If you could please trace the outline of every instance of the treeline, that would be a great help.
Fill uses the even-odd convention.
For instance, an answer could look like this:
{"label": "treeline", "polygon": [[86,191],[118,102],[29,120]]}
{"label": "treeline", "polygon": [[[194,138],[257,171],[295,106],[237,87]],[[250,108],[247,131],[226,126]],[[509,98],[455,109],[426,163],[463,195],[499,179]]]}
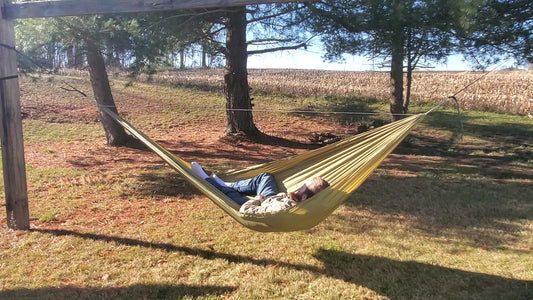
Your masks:
{"label": "treeline", "polygon": [[[141,72],[172,68],[218,68],[224,66],[224,58],[221,52],[214,49],[209,42],[203,42],[200,37],[186,37],[179,33],[183,24],[174,24],[172,15],[165,16],[161,14],[152,18],[152,22],[146,18],[138,18],[132,15],[112,15],[88,17],[63,17],[65,18],[19,20],[16,25],[17,47],[23,55],[19,56],[19,67],[24,70],[69,68],[74,69],[83,69],[88,67],[87,53],[88,39],[98,41],[100,51],[107,67],[114,69],[128,70]],[[149,29],[153,26],[170,28],[168,23],[175,27],[173,34],[162,37],[163,31],[153,34],[154,30]]]}
{"label": "treeline", "polygon": [[[83,45],[63,45],[59,42],[52,42],[39,49],[34,49],[29,53],[29,57],[20,56],[19,65],[23,70],[32,70],[37,68],[57,70],[58,69],[84,69],[88,67],[86,52]],[[169,52],[165,57],[161,57],[161,61],[157,67],[158,70],[173,69],[206,68],[224,68],[224,59],[222,55],[210,52],[199,44],[193,44],[174,52]],[[104,48],[105,63],[108,68],[129,71],[135,67],[135,58],[132,51],[126,50],[116,51],[112,47]]]}

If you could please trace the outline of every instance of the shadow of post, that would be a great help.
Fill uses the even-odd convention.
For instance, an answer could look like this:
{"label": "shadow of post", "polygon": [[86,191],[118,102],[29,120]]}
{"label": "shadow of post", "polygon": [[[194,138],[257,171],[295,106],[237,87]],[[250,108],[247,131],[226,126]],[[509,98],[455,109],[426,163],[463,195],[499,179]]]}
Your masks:
{"label": "shadow of post", "polygon": [[18,289],[3,291],[0,292],[0,299],[37,299],[41,300],[52,299],[111,299],[118,300],[122,299],[126,300],[133,299],[180,299],[186,297],[196,298],[202,296],[219,296],[224,294],[228,294],[234,291],[237,287],[205,286],[197,286],[177,284],[178,285],[144,285],[140,284],[124,287],[103,288],[89,287],[80,288],[76,287],[47,288],[37,289]]}
{"label": "shadow of post", "polygon": [[365,287],[393,299],[525,299],[533,299],[533,281],[513,279],[485,274],[466,271],[411,261],[398,261],[382,257],[363,255],[356,255],[332,250],[320,249],[315,256],[324,263],[326,275]]}
{"label": "shadow of post", "polygon": [[319,273],[323,270],[315,266],[305,265],[298,265],[286,263],[271,259],[258,259],[246,256],[225,253],[221,253],[214,251],[181,246],[165,243],[154,243],[128,238],[103,235],[88,233],[82,233],[70,230],[42,229],[32,229],[29,231],[39,232],[45,234],[49,234],[57,236],[66,236],[68,235],[98,241],[113,242],[124,245],[131,246],[136,246],[163,250],[169,252],[181,252],[187,255],[194,255],[206,259],[224,259],[231,263],[248,263],[256,265],[265,266],[273,265],[285,267],[297,270],[305,270],[316,273]]}

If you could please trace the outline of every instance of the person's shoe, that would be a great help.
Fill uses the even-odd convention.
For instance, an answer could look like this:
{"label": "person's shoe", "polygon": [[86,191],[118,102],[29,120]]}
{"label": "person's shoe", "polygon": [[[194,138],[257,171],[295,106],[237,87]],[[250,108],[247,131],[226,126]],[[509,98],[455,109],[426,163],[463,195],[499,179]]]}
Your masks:
{"label": "person's shoe", "polygon": [[191,167],[192,171],[196,173],[198,175],[203,179],[205,179],[209,177],[198,163],[194,162],[191,162]]}

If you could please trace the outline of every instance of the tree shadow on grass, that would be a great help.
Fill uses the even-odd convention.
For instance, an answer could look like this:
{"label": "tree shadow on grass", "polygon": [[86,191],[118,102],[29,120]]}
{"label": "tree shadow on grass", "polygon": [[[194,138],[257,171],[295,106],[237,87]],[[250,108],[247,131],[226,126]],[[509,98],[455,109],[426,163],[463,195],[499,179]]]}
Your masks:
{"label": "tree shadow on grass", "polygon": [[525,299],[533,299],[533,281],[512,279],[491,275],[466,271],[411,261],[399,261],[381,257],[346,253],[339,251],[320,249],[314,256],[323,262],[325,267],[324,273],[328,276],[369,288],[374,291],[391,299]]}
{"label": "tree shadow on grass", "polygon": [[[231,263],[246,263],[262,266],[274,266],[309,272],[334,278],[365,287],[393,299],[533,299],[533,281],[506,278],[498,276],[466,271],[411,261],[399,261],[381,257],[355,254],[321,248],[313,255],[324,264],[324,268],[311,265],[293,264],[270,259],[257,259],[252,257],[187,247],[164,243],[153,243],[140,240],[65,230],[34,229],[31,231],[58,236],[69,235],[99,241],[113,242],[129,246],[137,246],[163,250],[169,252],[180,252],[186,255],[193,255],[206,259],[224,259]],[[39,298],[55,292],[59,295],[81,293],[99,298],[107,298],[107,295],[119,295],[115,299],[126,299],[120,295],[143,295],[145,299],[186,296],[219,295],[233,292],[237,287],[169,285],[135,285],[124,289],[120,288],[104,289],[70,289],[14,290],[0,293],[0,299],[4,296]]]}
{"label": "tree shadow on grass", "polygon": [[[327,104],[327,110],[334,112],[342,112],[338,114],[339,121],[343,118],[347,117],[351,118],[352,115],[358,115],[356,114],[349,114],[352,113],[363,113],[374,112],[377,110],[370,105],[376,104],[382,101],[374,97],[352,96],[346,96],[326,95],[322,98]],[[365,115],[363,114],[358,116]]]}
{"label": "tree shadow on grass", "polygon": [[180,299],[186,297],[190,297],[194,298],[204,296],[219,296],[232,293],[237,287],[209,286],[210,285],[195,286],[179,284],[173,285],[150,285],[138,284],[125,287],[104,288],[90,287],[74,287],[70,286],[57,288],[25,289],[17,289],[4,291],[0,291],[0,299],[37,299],[41,300],[52,299],[122,299],[126,300],[133,299]]}
{"label": "tree shadow on grass", "polygon": [[200,191],[187,181],[179,174],[173,170],[169,170],[163,174],[159,172],[155,173],[153,170],[149,172],[141,173],[138,177],[139,182],[143,184],[136,188],[136,193],[147,196],[158,195],[158,196],[177,197],[184,199],[190,199],[201,194]]}
{"label": "tree shadow on grass", "polygon": [[[526,227],[519,224],[525,220],[530,220],[533,214],[531,182],[533,178],[533,172],[531,168],[533,138],[533,126],[526,126],[515,124],[506,124],[482,125],[476,124],[476,117],[463,117],[465,134],[475,138],[474,142],[463,145],[459,142],[456,148],[451,150],[444,137],[416,133],[401,144],[383,163],[381,167],[390,175],[374,175],[362,185],[345,204],[353,206],[361,206],[388,214],[415,216],[418,228],[432,234],[455,235],[467,238],[476,246],[486,244],[493,247],[506,248],[517,241],[521,232]],[[426,120],[427,126],[443,130],[457,130],[457,119],[452,113],[442,112],[435,112]]]}
{"label": "tree shadow on grass", "polygon": [[219,139],[222,143],[234,144],[238,144],[244,142],[265,145],[281,147],[285,147],[293,149],[301,149],[310,150],[318,148],[320,145],[313,143],[306,143],[267,134],[260,132],[253,136],[248,136],[243,133],[232,134],[224,136]]}
{"label": "tree shadow on grass", "polygon": [[460,129],[460,119],[462,122],[464,131],[472,135],[493,138],[497,138],[500,136],[511,136],[517,138],[527,138],[531,139],[533,132],[533,125],[526,126],[522,124],[491,121],[490,125],[486,124],[476,124],[477,120],[482,120],[489,117],[469,115],[463,115],[459,118],[455,112],[436,111],[431,113],[430,117],[426,119],[425,123],[429,126],[437,129],[454,131]]}
{"label": "tree shadow on grass", "polygon": [[71,236],[98,241],[111,242],[117,243],[123,245],[149,248],[162,250],[168,252],[180,252],[186,255],[192,255],[207,259],[224,259],[231,263],[248,263],[256,265],[267,266],[276,265],[288,267],[298,270],[306,270],[314,272],[320,272],[321,269],[317,267],[306,265],[297,265],[285,263],[270,259],[257,259],[250,257],[232,254],[220,253],[215,251],[179,246],[167,243],[155,243],[129,238],[96,234],[88,233],[83,233],[70,230],[52,229],[30,229],[31,232],[39,232],[45,234],[50,234],[56,236]]}
{"label": "tree shadow on grass", "polygon": [[[400,153],[426,155],[435,155],[447,157],[457,157],[463,155],[474,158],[479,157],[485,157],[485,155],[493,151],[505,153],[505,157],[499,157],[499,159],[508,162],[515,161],[526,162],[533,159],[533,154],[530,150],[533,144],[533,126],[515,123],[491,122],[491,124],[476,124],[477,120],[482,118],[475,116],[462,116],[462,129],[460,119],[454,113],[437,111],[423,121],[427,127],[436,129],[440,131],[448,131],[452,132],[450,140],[437,136],[423,136],[415,134],[410,135],[398,148],[395,152]],[[463,146],[456,138],[462,136],[470,136],[478,140],[477,144],[472,144]],[[479,155],[472,155],[472,153],[479,153]],[[453,147],[453,151],[448,150]]]}
{"label": "tree shadow on grass", "polygon": [[[355,209],[361,209],[378,212],[381,216],[412,216],[413,226],[430,234],[436,236],[460,237],[467,240],[474,247],[480,247],[484,245],[494,248],[510,250],[515,249],[514,245],[520,244],[520,233],[528,228],[522,224],[524,220],[529,220],[533,214],[533,208],[530,200],[533,195],[529,182],[505,182],[495,183],[490,180],[476,179],[445,181],[440,178],[425,177],[421,173],[418,177],[408,178],[386,176],[369,178],[344,204]],[[341,215],[334,215],[335,223],[347,225],[337,225],[339,230],[352,235],[360,225],[357,220],[346,219]]]}

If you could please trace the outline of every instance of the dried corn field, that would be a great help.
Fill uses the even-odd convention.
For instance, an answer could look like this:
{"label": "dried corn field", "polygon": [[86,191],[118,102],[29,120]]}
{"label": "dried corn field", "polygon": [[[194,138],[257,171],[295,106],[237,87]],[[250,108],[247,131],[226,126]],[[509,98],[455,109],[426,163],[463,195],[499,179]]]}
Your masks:
{"label": "dried corn field", "polygon": [[[461,91],[457,96],[463,109],[472,110],[472,109],[525,115],[533,115],[533,71],[497,71],[488,73],[482,72],[425,72],[414,72],[411,94],[411,103],[436,103],[451,95]],[[389,72],[345,72],[339,71],[251,69],[249,73],[249,83],[254,92],[275,93],[297,96],[312,97],[318,97],[326,95],[371,97],[384,100],[390,97]],[[223,69],[192,69],[184,71],[163,72],[153,75],[143,75],[137,79],[143,81],[149,80],[167,84],[223,90]]]}

